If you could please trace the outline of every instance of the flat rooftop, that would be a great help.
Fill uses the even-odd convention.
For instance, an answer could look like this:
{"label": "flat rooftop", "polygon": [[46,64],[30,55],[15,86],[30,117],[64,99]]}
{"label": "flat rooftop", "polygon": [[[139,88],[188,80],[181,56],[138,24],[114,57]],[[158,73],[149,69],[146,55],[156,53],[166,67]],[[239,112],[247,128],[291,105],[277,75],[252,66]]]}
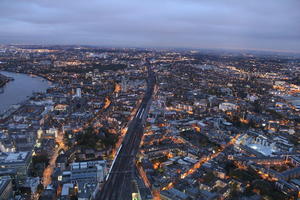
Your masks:
{"label": "flat rooftop", "polygon": [[0,152],[0,163],[3,164],[8,163],[25,162],[29,155],[29,152],[10,152],[6,153],[2,152],[1,154]]}

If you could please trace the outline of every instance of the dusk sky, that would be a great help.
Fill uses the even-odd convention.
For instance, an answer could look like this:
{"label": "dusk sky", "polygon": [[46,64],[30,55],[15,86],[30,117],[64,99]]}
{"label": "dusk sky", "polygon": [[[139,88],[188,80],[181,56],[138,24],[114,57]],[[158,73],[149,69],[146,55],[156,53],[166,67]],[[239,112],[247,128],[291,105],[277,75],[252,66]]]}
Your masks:
{"label": "dusk sky", "polygon": [[240,0],[0,0],[0,44],[82,44],[103,46],[136,47],[180,47],[203,48],[231,48],[294,51],[300,52],[300,0],[252,0],[248,1]]}

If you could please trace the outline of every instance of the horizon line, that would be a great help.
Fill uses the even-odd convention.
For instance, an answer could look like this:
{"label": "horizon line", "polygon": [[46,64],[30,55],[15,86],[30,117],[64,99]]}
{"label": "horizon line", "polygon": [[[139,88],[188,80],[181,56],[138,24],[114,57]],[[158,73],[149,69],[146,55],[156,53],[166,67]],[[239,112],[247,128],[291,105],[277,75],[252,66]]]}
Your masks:
{"label": "horizon line", "polygon": [[299,54],[300,56],[300,51],[288,50],[279,49],[253,48],[245,48],[225,47],[169,47],[165,46],[161,47],[157,46],[158,47],[144,45],[146,46],[140,46],[110,45],[104,45],[94,44],[96,45],[90,44],[41,44],[43,43],[37,44],[30,43],[24,44],[14,43],[6,44],[0,43],[0,46],[51,46],[85,46],[89,47],[106,48],[115,48],[120,49],[124,48],[133,49],[135,48],[140,49],[157,49],[166,50],[164,49],[175,50],[181,49],[190,50],[212,50],[216,51],[221,50],[245,51],[255,51],[281,53],[286,53]]}

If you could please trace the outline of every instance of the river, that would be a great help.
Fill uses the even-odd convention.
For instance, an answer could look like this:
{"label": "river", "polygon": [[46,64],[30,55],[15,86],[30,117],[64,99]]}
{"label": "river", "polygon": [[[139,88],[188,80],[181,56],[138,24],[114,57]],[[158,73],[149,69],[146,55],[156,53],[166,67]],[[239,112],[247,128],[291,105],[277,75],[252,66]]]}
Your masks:
{"label": "river", "polygon": [[35,77],[25,74],[8,72],[6,71],[0,71],[1,74],[14,79],[14,80],[7,83],[4,87],[0,89],[0,113],[2,113],[8,109],[11,105],[20,103],[28,99],[35,92],[45,92],[47,88],[49,88],[51,84],[50,82],[40,77]]}

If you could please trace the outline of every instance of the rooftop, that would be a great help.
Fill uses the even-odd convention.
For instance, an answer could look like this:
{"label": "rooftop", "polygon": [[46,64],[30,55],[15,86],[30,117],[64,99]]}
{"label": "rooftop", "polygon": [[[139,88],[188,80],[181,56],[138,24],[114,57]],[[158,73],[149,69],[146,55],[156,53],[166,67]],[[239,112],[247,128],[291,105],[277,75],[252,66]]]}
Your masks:
{"label": "rooftop", "polygon": [[3,151],[0,155],[0,163],[3,164],[8,163],[25,162],[29,155],[29,152],[15,152],[3,153]]}

